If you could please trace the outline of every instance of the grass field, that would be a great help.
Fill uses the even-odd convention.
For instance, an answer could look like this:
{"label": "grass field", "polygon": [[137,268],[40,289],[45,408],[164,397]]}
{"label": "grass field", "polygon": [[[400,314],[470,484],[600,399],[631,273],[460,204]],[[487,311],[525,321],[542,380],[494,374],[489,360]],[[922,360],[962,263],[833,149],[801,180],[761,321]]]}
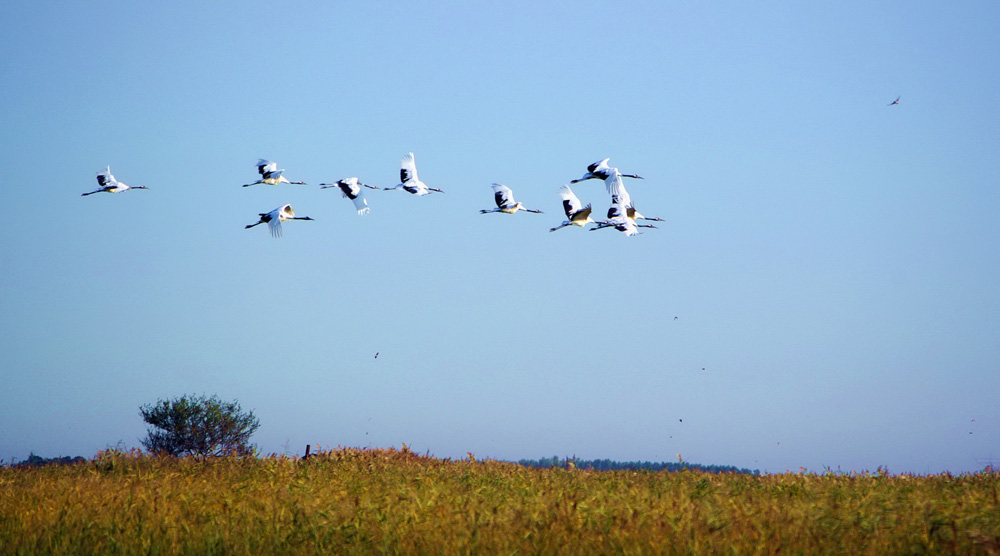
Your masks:
{"label": "grass field", "polygon": [[443,460],[417,454],[405,449],[337,449],[304,459],[283,457],[214,459],[160,458],[133,452],[105,451],[89,462],[60,466],[0,468],[0,554],[637,554],[1000,554],[1000,474],[993,472],[960,475],[894,476],[885,473],[746,475],[697,472],[587,471],[561,468],[533,469],[509,463]]}

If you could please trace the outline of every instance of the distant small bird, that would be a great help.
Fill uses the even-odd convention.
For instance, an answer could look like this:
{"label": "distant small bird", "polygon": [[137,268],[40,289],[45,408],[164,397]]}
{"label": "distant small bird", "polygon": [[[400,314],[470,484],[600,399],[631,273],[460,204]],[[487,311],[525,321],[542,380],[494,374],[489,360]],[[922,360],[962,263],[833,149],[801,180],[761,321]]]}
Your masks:
{"label": "distant small bird", "polygon": [[85,196],[100,192],[117,193],[126,191],[130,189],[149,189],[145,186],[129,186],[122,182],[119,182],[112,174],[108,165],[105,170],[98,172],[96,178],[100,188],[94,191],[81,194]]}
{"label": "distant small bird", "polygon": [[561,197],[564,211],[568,220],[565,221],[558,226],[550,229],[550,232],[572,225],[583,227],[588,223],[596,223],[590,216],[592,211],[591,203],[583,206],[581,202],[573,192],[568,185],[563,185],[558,190]]}
{"label": "distant small bird", "polygon": [[302,185],[307,185],[303,181],[290,181],[282,175],[284,169],[278,170],[276,163],[270,161],[265,159],[259,159],[257,165],[258,171],[262,178],[250,184],[244,184],[243,187],[247,187],[259,184],[276,185],[283,183]]}
{"label": "distant small bird", "polygon": [[678,317],[676,316],[675,315],[674,320],[678,320]]}
{"label": "distant small bird", "polygon": [[288,220],[314,220],[309,217],[297,217],[289,203],[266,213],[259,213],[260,220],[253,224],[244,227],[248,229],[263,223],[267,223],[272,236],[276,238],[282,237],[282,229],[281,222]]}
{"label": "distant small bird", "polygon": [[897,98],[893,101],[886,106],[889,106],[898,105],[901,97],[897,96]]}
{"label": "distant small bird", "polygon": [[507,214],[513,214],[519,210],[534,213],[543,213],[539,210],[529,209],[523,206],[523,204],[514,200],[512,190],[508,187],[502,184],[494,183],[492,187],[497,208],[493,209],[484,209],[480,210],[480,214],[493,213],[499,212]]}
{"label": "distant small bird", "polygon": [[436,188],[430,188],[418,178],[417,171],[415,165],[415,159],[412,151],[402,158],[400,174],[401,183],[391,188],[384,188],[384,190],[394,190],[401,189],[409,193],[420,196],[426,195],[432,192],[445,193],[441,190]]}
{"label": "distant small bird", "polygon": [[377,351],[374,357],[376,359],[377,359],[379,355],[379,351],[378,353]]}
{"label": "distant small bird", "polygon": [[321,189],[337,187],[341,190],[343,196],[352,200],[359,215],[364,215],[370,212],[367,202],[363,194],[362,187],[373,189],[380,189],[378,187],[360,183],[356,177],[351,177],[339,180],[332,184],[320,183]]}

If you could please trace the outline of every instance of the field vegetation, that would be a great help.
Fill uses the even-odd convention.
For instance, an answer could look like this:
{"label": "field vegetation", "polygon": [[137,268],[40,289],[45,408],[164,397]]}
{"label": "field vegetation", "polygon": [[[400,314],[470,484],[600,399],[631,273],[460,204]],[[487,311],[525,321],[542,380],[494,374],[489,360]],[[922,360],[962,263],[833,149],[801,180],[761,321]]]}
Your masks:
{"label": "field vegetation", "polygon": [[497,461],[445,460],[415,453],[404,449],[335,449],[308,457],[159,457],[140,452],[104,451],[92,460],[63,465],[0,467],[0,554],[253,554],[905,554],[1000,554],[1000,474],[988,470],[976,474],[915,476],[884,473],[762,475],[697,471],[602,471],[555,467],[544,469]]}

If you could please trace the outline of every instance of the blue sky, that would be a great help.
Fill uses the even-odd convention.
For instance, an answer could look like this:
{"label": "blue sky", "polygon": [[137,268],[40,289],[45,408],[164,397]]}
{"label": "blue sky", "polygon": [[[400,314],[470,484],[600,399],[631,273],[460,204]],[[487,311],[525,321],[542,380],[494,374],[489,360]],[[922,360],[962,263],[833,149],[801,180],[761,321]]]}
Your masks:
{"label": "blue sky", "polygon": [[[9,24],[0,40],[0,150],[6,172],[0,196],[11,217],[0,233],[1,459],[84,454],[115,445],[137,446],[145,433],[138,406],[191,392],[238,400],[262,421],[254,440],[264,453],[299,453],[313,446],[408,446],[437,456],[515,459],[553,456],[698,462],[768,470],[974,471],[1000,459],[1000,320],[1000,195],[999,36],[1000,8],[989,2],[712,3],[366,3],[356,6],[315,2],[140,5],[123,2],[72,4],[17,1],[4,12]],[[667,221],[635,239],[611,231],[547,230],[563,220],[557,189],[603,157],[646,180],[626,182],[638,209]],[[351,176],[387,188],[398,183],[399,158],[413,151],[422,180],[447,193],[417,198],[398,191],[370,191],[371,215],[358,217],[349,201],[314,184]],[[244,225],[285,202],[316,221],[288,223],[280,241]],[[492,182],[510,185],[519,199],[546,214],[478,215],[492,204]],[[310,186],[239,187],[255,179],[257,158],[269,158]],[[83,197],[106,164],[121,181],[151,189]],[[609,205],[603,184],[592,180],[573,189],[600,214]]]}

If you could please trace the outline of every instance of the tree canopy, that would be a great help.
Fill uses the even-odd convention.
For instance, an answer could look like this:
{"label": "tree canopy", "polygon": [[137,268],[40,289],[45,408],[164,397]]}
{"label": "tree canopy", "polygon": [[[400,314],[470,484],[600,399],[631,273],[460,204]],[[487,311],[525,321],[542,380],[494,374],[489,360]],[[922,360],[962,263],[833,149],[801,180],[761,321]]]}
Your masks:
{"label": "tree canopy", "polygon": [[175,456],[196,455],[200,456],[253,455],[256,447],[248,442],[259,425],[259,421],[251,411],[244,413],[238,401],[225,402],[214,395],[210,397],[189,395],[171,400],[159,400],[154,404],[146,404],[140,407],[140,415],[149,426],[146,438],[140,442],[149,451]]}

